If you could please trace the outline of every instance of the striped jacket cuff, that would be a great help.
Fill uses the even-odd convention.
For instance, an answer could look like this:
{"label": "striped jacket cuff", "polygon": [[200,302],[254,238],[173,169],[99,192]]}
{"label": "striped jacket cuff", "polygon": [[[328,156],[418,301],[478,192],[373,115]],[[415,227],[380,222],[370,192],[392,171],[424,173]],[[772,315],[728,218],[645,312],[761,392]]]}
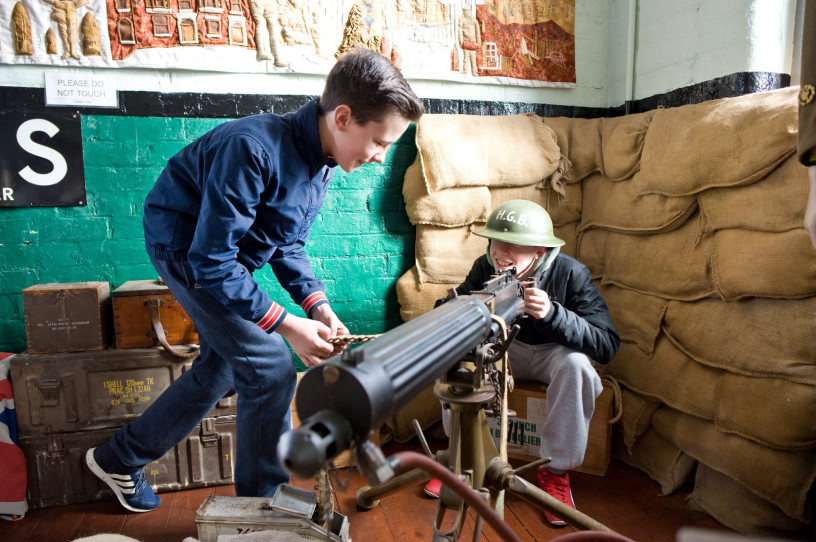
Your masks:
{"label": "striped jacket cuff", "polygon": [[265,315],[256,324],[263,330],[267,332],[272,332],[278,327],[288,312],[282,307],[282,306],[273,301],[272,305]]}
{"label": "striped jacket cuff", "polygon": [[324,303],[329,303],[323,291],[316,291],[311,294],[301,303],[301,307],[305,314],[309,315],[311,310],[317,306]]}

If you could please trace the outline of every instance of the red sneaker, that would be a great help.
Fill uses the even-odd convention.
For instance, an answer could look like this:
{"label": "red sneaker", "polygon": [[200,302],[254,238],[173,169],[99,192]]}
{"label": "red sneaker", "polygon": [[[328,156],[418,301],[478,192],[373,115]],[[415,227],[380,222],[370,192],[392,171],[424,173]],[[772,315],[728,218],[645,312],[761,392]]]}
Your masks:
{"label": "red sneaker", "polygon": [[[553,497],[573,508],[575,507],[571,491],[568,472],[561,475],[555,474],[543,467],[539,467],[537,470],[538,483],[541,489]],[[550,513],[545,510],[544,515],[546,520],[553,526],[564,526],[568,524],[565,521]]]}
{"label": "red sneaker", "polygon": [[424,490],[425,494],[433,498],[439,498],[441,487],[441,480],[433,478],[425,485]]}

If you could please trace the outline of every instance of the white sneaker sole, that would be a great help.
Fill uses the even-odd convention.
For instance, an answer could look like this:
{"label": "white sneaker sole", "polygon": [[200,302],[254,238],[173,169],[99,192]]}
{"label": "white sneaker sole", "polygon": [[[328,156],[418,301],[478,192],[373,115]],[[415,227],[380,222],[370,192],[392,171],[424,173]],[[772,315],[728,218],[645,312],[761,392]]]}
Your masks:
{"label": "white sneaker sole", "polygon": [[91,448],[86,453],[86,463],[89,468],[95,475],[109,486],[116,496],[122,506],[128,510],[133,512],[140,513],[152,511],[154,509],[138,509],[128,504],[124,497],[124,492],[128,490],[132,485],[132,481],[129,476],[123,476],[122,480],[115,479],[98,465],[93,456],[93,452],[95,448]]}

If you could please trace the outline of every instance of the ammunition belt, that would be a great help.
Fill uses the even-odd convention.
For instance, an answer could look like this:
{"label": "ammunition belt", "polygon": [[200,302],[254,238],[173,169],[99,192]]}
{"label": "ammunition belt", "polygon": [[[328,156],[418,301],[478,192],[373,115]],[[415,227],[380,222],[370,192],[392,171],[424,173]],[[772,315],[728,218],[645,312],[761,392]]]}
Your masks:
{"label": "ammunition belt", "polygon": [[332,344],[337,344],[344,345],[352,343],[362,343],[367,342],[375,338],[380,336],[379,334],[371,335],[356,335],[348,334],[346,335],[342,335],[330,338],[328,342]]}

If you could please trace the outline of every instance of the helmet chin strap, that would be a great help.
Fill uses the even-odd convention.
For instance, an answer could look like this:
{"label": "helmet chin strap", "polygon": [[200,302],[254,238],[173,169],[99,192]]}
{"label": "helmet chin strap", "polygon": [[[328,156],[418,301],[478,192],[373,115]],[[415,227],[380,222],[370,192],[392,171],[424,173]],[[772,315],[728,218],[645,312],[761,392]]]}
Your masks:
{"label": "helmet chin strap", "polygon": [[543,257],[536,260],[532,260],[525,269],[520,271],[516,269],[516,277],[521,280],[527,277],[532,274],[532,270],[536,267],[539,261]]}

